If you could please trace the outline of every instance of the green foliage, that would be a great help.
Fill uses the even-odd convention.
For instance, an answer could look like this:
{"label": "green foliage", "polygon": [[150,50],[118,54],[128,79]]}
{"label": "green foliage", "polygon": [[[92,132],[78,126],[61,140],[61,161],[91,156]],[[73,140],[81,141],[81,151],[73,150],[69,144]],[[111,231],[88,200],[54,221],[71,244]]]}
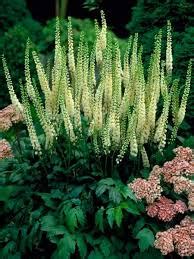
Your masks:
{"label": "green foliage", "polygon": [[[26,41],[29,37],[34,44],[34,45],[41,40],[41,36],[42,26],[37,22],[30,18],[26,18],[21,22],[8,29],[1,38],[0,45],[0,55],[5,54],[6,58],[10,60],[10,68],[12,71],[12,80],[17,94],[19,91],[19,87],[18,80],[24,78],[23,72],[24,56],[25,49],[26,45]],[[10,103],[10,99],[5,90],[6,86],[5,80],[3,76],[3,69],[1,64],[0,66],[0,82],[1,86],[0,99],[0,108],[4,107]]]}
{"label": "green foliage", "polygon": [[[1,221],[0,240],[0,257],[17,258],[29,257],[33,254],[37,253],[43,258],[47,258],[48,255],[54,258],[70,258],[74,256],[81,258],[128,258],[131,253],[138,250],[137,239],[143,239],[143,236],[137,235],[143,226],[138,227],[135,225],[136,230],[132,232],[130,229],[136,220],[136,217],[141,218],[142,208],[142,204],[138,203],[131,191],[123,182],[119,175],[119,171],[115,172],[116,178],[104,177],[102,173],[104,167],[102,167],[103,161],[96,162],[94,150],[90,147],[86,154],[81,139],[78,146],[72,146],[70,150],[66,150],[65,145],[58,145],[58,149],[53,154],[45,153],[40,160],[33,152],[25,132],[21,132],[19,138],[21,149],[14,147],[14,136],[12,140],[15,158],[0,160],[0,190],[1,196],[0,200],[1,206],[0,217]],[[146,248],[152,244],[150,238]]]}
{"label": "green foliage", "polygon": [[5,0],[1,0],[0,11],[0,22],[1,26],[0,31],[0,36],[2,36],[3,32],[7,31],[9,28],[16,24],[16,22],[19,22],[28,16],[30,16],[30,14],[28,10],[27,11],[26,2],[23,0],[15,0],[9,1]]}
{"label": "green foliage", "polygon": [[137,239],[139,239],[138,244],[141,252],[145,251],[146,250],[151,246],[153,246],[154,240],[155,240],[153,232],[149,229],[148,228],[144,228],[138,232],[136,236]]}
{"label": "green foliage", "polygon": [[[80,37],[81,32],[83,32],[89,48],[91,49],[93,46],[95,39],[96,33],[95,35],[95,30],[94,23],[92,20],[88,19],[83,19],[73,18],[72,16],[71,20],[73,32],[74,40],[74,47],[77,52],[77,50],[79,45]],[[46,26],[43,27],[42,34],[44,40],[40,40],[38,43],[38,46],[41,52],[46,54],[51,55],[53,50],[55,39],[56,19],[52,19],[47,22]],[[61,42],[63,46],[67,43],[68,37],[67,31],[68,29],[68,21],[69,20],[60,18],[61,38]],[[126,41],[119,38],[117,38],[120,46],[121,46],[122,52],[123,52],[127,45]],[[109,34],[113,37],[117,37],[114,33],[110,31]]]}

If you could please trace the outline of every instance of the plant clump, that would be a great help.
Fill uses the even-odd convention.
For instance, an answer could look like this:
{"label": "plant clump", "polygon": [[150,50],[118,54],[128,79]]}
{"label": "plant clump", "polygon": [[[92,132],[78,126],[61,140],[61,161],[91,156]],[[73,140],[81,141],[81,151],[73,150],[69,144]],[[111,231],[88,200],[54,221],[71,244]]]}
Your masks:
{"label": "plant clump", "polygon": [[[91,52],[82,32],[77,53],[74,48],[71,20],[69,17],[68,32],[68,42],[66,47],[61,44],[59,19],[57,19],[56,25],[54,65],[45,69],[41,63],[37,53],[34,49],[32,53],[41,90],[37,86],[38,82],[31,76],[30,68],[31,46],[28,40],[25,55],[25,82],[20,82],[22,99],[21,103],[15,94],[5,57],[3,63],[9,91],[12,103],[20,110],[22,109],[33,147],[37,153],[41,154],[43,149],[52,150],[59,136],[63,135],[64,129],[66,136],[73,145],[83,135],[83,118],[87,119],[88,125],[86,140],[92,143],[95,151],[98,155],[116,152],[118,164],[129,150],[131,156],[135,157],[141,152],[144,164],[149,167],[149,162],[145,146],[150,143],[154,144],[161,150],[166,146],[168,132],[167,127],[171,117],[174,125],[171,136],[171,141],[175,139],[178,129],[184,118],[190,86],[191,74],[191,61],[189,62],[185,86],[182,97],[179,96],[178,81],[173,79],[173,64],[171,40],[171,26],[169,21],[167,27],[166,60],[161,59],[161,45],[162,31],[159,31],[155,37],[154,47],[151,55],[148,73],[145,73],[142,57],[143,47],[138,45],[138,33],[129,38],[128,46],[122,59],[119,46],[117,40],[107,35],[107,26],[104,14],[102,11],[102,28],[95,22],[96,38]],[[41,146],[31,109],[33,105],[45,136],[45,146]],[[162,112],[157,108],[162,104]]]}
{"label": "plant clump", "polygon": [[[128,185],[133,191],[138,199],[145,199],[148,204],[146,209],[148,217],[155,217],[164,222],[169,222],[173,220],[178,213],[183,214],[189,211],[193,211],[193,204],[194,200],[193,191],[193,182],[191,179],[194,173],[193,158],[193,151],[189,148],[179,147],[173,150],[177,156],[171,161],[165,162],[162,167],[156,166],[154,167],[147,180],[140,178],[138,178]],[[191,229],[194,224],[193,219],[186,215],[185,219],[180,222],[180,226],[178,225],[165,231],[156,233],[155,247],[159,249],[163,255],[176,251],[181,256],[192,256],[194,252],[192,248],[192,236]],[[173,184],[175,193],[179,194],[183,192],[187,194],[188,206],[181,200],[177,200],[175,202],[165,196],[161,196],[161,193],[165,190],[161,187],[163,182],[166,189],[166,184]],[[150,178],[155,179],[153,184],[150,186],[158,185],[160,189],[159,195],[153,196],[149,189]],[[176,181],[174,181],[174,177],[176,177]],[[154,174],[155,178],[152,178]]]}

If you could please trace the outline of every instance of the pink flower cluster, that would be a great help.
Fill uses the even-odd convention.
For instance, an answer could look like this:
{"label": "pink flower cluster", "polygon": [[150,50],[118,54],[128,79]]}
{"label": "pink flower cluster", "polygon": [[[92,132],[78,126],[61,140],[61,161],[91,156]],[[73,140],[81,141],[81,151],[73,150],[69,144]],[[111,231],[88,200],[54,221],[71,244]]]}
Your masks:
{"label": "pink flower cluster", "polygon": [[13,156],[12,152],[11,147],[8,142],[4,139],[0,140],[0,160],[6,158],[13,157]]}
{"label": "pink flower cluster", "polygon": [[175,203],[170,199],[167,198],[163,196],[155,202],[151,204],[147,207],[147,214],[151,217],[159,217],[157,218],[165,222],[170,221],[174,218],[177,213],[181,213],[183,214],[186,210],[187,212],[187,207],[185,203],[180,200],[176,201],[176,203]]}
{"label": "pink flower cluster", "polygon": [[159,167],[157,166],[155,166],[152,171],[148,180],[147,180],[140,178],[136,178],[133,182],[128,185],[133,191],[138,199],[145,199],[148,204],[153,203],[156,199],[161,197],[162,187],[161,189],[160,182]]}
{"label": "pink flower cluster", "polygon": [[[172,183],[174,187],[174,191],[179,194],[185,191],[188,195],[188,202],[189,210],[194,210],[194,183],[186,176],[191,176],[194,172],[194,162],[192,150],[189,148],[179,147],[174,150],[176,157],[171,161],[166,162],[163,167],[155,166],[154,167],[147,180],[140,178],[135,179],[133,182],[128,185],[133,191],[138,199],[145,199],[148,204],[151,204],[148,208],[148,215],[158,215],[159,218],[165,221],[169,221],[173,217],[174,213],[179,211],[174,210],[174,205],[170,204],[169,201],[167,202],[168,199],[162,199],[157,202],[158,206],[156,203],[152,204],[153,202],[161,197],[162,189],[160,185],[161,175],[164,182]],[[164,211],[163,207],[169,208],[169,212],[162,212]],[[166,202],[160,202],[164,200]],[[161,208],[159,211],[159,207]]]}
{"label": "pink flower cluster", "polygon": [[163,178],[165,182],[172,183],[174,187],[174,191],[179,194],[180,193],[184,192],[189,193],[191,189],[191,183],[193,182],[184,176],[189,176],[193,174],[194,172],[194,167],[192,159],[193,157],[192,150],[189,148],[179,147],[174,150],[174,151],[176,155],[174,159],[163,164],[162,171]]}
{"label": "pink flower cluster", "polygon": [[17,111],[13,104],[8,106],[4,108],[5,109],[0,110],[0,131],[6,131],[14,124],[19,122],[23,120],[23,117],[21,113]]}
{"label": "pink flower cluster", "polygon": [[192,238],[194,230],[194,223],[191,218],[187,216],[187,217],[180,222],[180,225],[176,225],[175,228],[171,228],[166,231],[162,232],[158,232],[156,235],[156,239],[154,245],[157,249],[161,249],[160,250],[163,255],[167,255],[167,254],[172,252],[175,251],[181,256],[190,256],[194,255],[194,246]]}
{"label": "pink flower cluster", "polygon": [[190,211],[194,211],[194,183],[192,183],[191,188],[191,190],[188,195],[188,206]]}

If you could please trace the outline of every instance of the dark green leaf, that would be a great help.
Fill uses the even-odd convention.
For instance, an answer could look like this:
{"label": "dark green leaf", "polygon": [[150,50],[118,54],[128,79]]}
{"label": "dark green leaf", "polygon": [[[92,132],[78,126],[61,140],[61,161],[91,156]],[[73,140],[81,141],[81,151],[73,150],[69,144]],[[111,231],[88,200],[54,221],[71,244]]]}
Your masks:
{"label": "dark green leaf", "polygon": [[153,232],[150,229],[146,228],[142,228],[144,229],[140,230],[136,236],[137,239],[139,239],[138,246],[139,244],[140,251],[144,251],[148,249],[151,246],[153,246],[154,240],[155,239],[154,236]]}
{"label": "dark green leaf", "polygon": [[110,208],[106,211],[107,217],[107,219],[109,224],[112,229],[113,225],[115,219],[115,215],[114,208]]}
{"label": "dark green leaf", "polygon": [[76,241],[77,245],[80,255],[81,258],[85,258],[87,254],[87,245],[86,243],[83,235],[79,235],[76,237]]}
{"label": "dark green leaf", "polygon": [[111,252],[112,245],[108,238],[103,238],[100,244],[100,249],[103,254],[105,257],[105,258],[109,257],[109,256]]}
{"label": "dark green leaf", "polygon": [[115,213],[114,211],[115,215],[115,220],[118,227],[120,227],[122,220],[123,216],[121,207],[119,206],[115,208]]}
{"label": "dark green leaf", "polygon": [[104,208],[100,208],[96,213],[95,218],[95,223],[98,228],[103,232],[104,232],[104,221],[103,217],[104,213]]}
{"label": "dark green leaf", "polygon": [[139,219],[135,224],[132,231],[134,236],[136,236],[139,231],[144,227],[145,223],[145,219],[143,217]]}
{"label": "dark green leaf", "polygon": [[110,187],[109,192],[109,199],[115,203],[119,204],[120,203],[122,198],[121,195],[115,187]]}
{"label": "dark green leaf", "polygon": [[137,203],[133,202],[135,201],[130,200],[128,202],[127,200],[128,206],[128,208],[126,208],[126,211],[132,214],[136,215],[140,215],[140,212],[139,212]]}

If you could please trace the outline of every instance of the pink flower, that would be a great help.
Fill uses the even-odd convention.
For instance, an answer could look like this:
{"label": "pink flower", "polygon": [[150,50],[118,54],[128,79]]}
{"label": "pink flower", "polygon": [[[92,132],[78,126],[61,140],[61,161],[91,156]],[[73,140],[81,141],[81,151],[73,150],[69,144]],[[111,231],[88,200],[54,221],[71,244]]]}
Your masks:
{"label": "pink flower", "polygon": [[169,231],[162,232],[158,232],[156,235],[156,239],[154,244],[155,248],[160,249],[161,253],[164,255],[166,255],[174,251],[173,237],[172,234],[171,229],[167,230]]}
{"label": "pink flower", "polygon": [[22,114],[18,111],[16,109],[14,106],[15,105],[10,105],[4,108],[5,109],[0,110],[0,131],[6,131],[13,125],[11,124],[17,123],[23,120],[23,118]]}
{"label": "pink flower", "polygon": [[186,147],[183,147],[181,146],[173,150],[176,155],[176,157],[182,160],[191,161],[192,159],[192,150],[190,148]]}
{"label": "pink flower", "polygon": [[160,181],[159,179],[155,179],[147,180],[140,178],[136,178],[130,185],[129,183],[129,187],[131,187],[137,198],[137,199],[141,199],[145,198],[148,204],[153,203],[155,199],[159,198],[161,195],[162,189],[160,185]]}
{"label": "pink flower", "polygon": [[194,211],[194,184],[192,181],[191,188],[191,189],[188,195],[188,203],[189,209],[190,211]]}
{"label": "pink flower", "polygon": [[147,214],[151,217],[158,217],[159,220],[166,221],[164,222],[170,221],[175,217],[177,213],[184,213],[187,209],[186,204],[180,200],[178,201],[174,204],[173,201],[163,196],[160,199],[147,207]]}
{"label": "pink flower", "polygon": [[190,180],[187,178],[183,176],[178,176],[180,177],[173,176],[171,179],[174,186],[174,189],[175,193],[181,194],[180,193],[184,192],[188,193],[190,191],[191,187],[191,180]]}
{"label": "pink flower", "polygon": [[186,204],[180,200],[176,201],[176,203],[174,204],[174,208],[177,213],[182,213],[183,214],[188,210]]}
{"label": "pink flower", "polygon": [[180,256],[190,256],[194,255],[194,250],[192,238],[192,226],[194,226],[192,219],[187,216],[187,217],[180,222],[180,225],[176,225],[175,228],[171,228],[167,231],[159,232],[156,235],[156,239],[154,245],[158,250],[159,248],[161,252],[164,256],[165,255],[172,252],[172,251],[176,251]]}
{"label": "pink flower", "polygon": [[156,217],[158,213],[159,209],[159,208],[156,203],[152,203],[154,204],[150,204],[147,208],[147,212],[148,216],[152,217]]}
{"label": "pink flower", "polygon": [[13,157],[11,148],[8,142],[4,139],[0,140],[0,160],[6,158]]}
{"label": "pink flower", "polygon": [[136,178],[130,185],[129,183],[129,187],[131,187],[137,198],[138,199],[142,199],[146,197],[146,195],[148,187],[148,182],[144,179],[140,178]]}

